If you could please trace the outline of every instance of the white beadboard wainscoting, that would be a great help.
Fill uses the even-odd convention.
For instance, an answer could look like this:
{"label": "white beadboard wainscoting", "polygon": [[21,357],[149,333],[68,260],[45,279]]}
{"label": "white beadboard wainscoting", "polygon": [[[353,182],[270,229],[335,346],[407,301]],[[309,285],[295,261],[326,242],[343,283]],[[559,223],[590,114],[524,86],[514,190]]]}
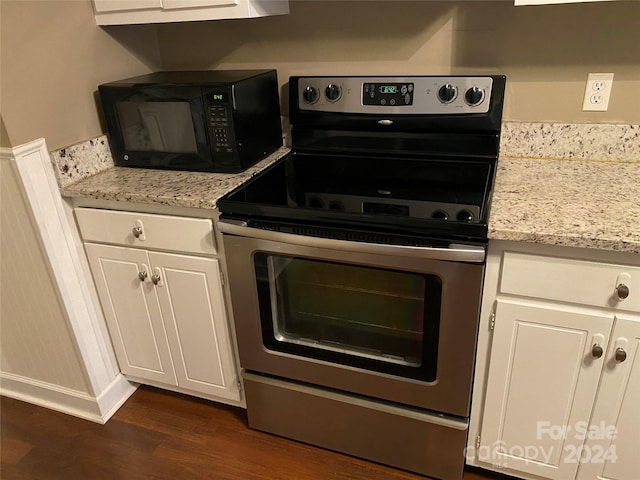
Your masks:
{"label": "white beadboard wainscoting", "polygon": [[1,352],[0,375],[0,394],[61,411],[103,424],[135,390],[136,386],[128,382],[119,372],[69,205],[61,198],[44,138],[12,149],[0,149],[2,189],[1,257],[0,348]]}

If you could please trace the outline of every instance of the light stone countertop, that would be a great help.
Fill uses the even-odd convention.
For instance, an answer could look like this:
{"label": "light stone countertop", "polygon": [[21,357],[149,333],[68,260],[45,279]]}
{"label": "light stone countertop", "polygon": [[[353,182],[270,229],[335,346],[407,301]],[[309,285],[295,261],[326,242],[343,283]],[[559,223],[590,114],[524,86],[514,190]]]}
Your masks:
{"label": "light stone countertop", "polygon": [[489,239],[496,239],[640,253],[640,161],[607,161],[530,158],[500,158],[493,193],[489,224]]}
{"label": "light stone countertop", "polygon": [[190,207],[204,209],[215,209],[217,202],[221,197],[280,159],[290,151],[288,147],[283,147],[243,172],[235,174],[207,173],[144,169],[112,166],[101,172],[66,186],[61,187],[62,195],[68,197],[76,197],[182,207]]}
{"label": "light stone countertop", "polygon": [[[489,239],[507,240],[640,253],[640,125],[577,125],[505,123],[502,130],[501,156],[498,163],[489,221]],[[244,172],[236,174],[199,173],[114,167],[105,137],[99,138],[50,153],[63,196],[208,209],[214,209],[220,198],[288,153],[289,149],[284,147]]]}

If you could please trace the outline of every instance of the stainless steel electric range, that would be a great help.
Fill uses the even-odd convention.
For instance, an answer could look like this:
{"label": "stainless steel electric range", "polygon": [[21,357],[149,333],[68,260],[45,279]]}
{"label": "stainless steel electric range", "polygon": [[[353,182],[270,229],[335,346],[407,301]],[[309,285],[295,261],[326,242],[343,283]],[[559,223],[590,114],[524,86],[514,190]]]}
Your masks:
{"label": "stainless steel electric range", "polygon": [[250,427],[438,478],[460,480],[463,471],[487,237],[487,221],[498,154],[505,81],[504,76],[478,76],[328,77],[291,77],[289,82],[292,150],[289,155],[222,199],[219,204],[232,303]]}

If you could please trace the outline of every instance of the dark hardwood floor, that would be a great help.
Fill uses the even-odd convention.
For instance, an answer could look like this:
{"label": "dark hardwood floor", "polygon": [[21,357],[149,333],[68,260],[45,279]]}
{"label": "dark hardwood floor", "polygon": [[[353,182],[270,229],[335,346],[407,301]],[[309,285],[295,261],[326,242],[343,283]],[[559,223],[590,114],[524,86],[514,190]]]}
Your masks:
{"label": "dark hardwood floor", "polygon": [[[147,479],[187,480],[191,479],[232,480],[426,480],[420,476],[249,429],[244,410],[143,386],[126,403],[104,426],[12,399],[2,398],[0,406],[1,463],[0,476],[3,480],[26,480],[77,479],[90,480]],[[476,471],[467,471],[464,480],[484,480],[498,477]]]}

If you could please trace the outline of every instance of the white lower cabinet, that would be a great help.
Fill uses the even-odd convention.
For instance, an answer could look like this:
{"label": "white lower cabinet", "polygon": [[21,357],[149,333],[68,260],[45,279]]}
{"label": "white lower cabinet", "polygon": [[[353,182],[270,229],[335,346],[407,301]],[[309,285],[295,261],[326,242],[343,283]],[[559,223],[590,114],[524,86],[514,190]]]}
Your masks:
{"label": "white lower cabinet", "polygon": [[605,480],[637,480],[640,476],[640,321],[620,315],[617,318],[603,370],[599,391],[591,418],[592,430],[588,432],[583,455],[585,461],[581,464],[578,473],[578,480],[600,479]]}
{"label": "white lower cabinet", "polygon": [[[240,389],[224,302],[219,261],[215,258],[157,251],[134,247],[85,242],[85,249],[122,373],[133,381],[167,387],[212,399],[232,403],[240,401]],[[84,209],[78,217],[81,231],[90,232],[89,226],[100,220],[101,225],[108,225],[111,221],[102,214]],[[132,217],[133,229],[139,222],[139,217]],[[154,245],[153,237],[144,240]],[[154,233],[161,236],[161,228]],[[174,222],[180,217],[171,217]]]}
{"label": "white lower cabinet", "polygon": [[612,318],[608,315],[579,313],[571,310],[534,306],[498,300],[495,313],[495,327],[486,395],[486,405],[481,434],[481,452],[486,452],[480,460],[547,478],[559,480],[574,478],[578,467],[571,459],[582,443],[571,431],[568,435],[557,435],[558,426],[571,426],[588,421],[595,396],[604,360],[603,350],[607,346]]}
{"label": "white lower cabinet", "polygon": [[238,381],[234,370],[221,288],[219,260],[153,252],[149,252],[150,266],[154,275],[159,275],[159,281],[155,288],[158,298],[168,339],[178,386],[215,396],[238,400]]}
{"label": "white lower cabinet", "polygon": [[85,247],[114,347],[123,374],[159,382],[176,385],[176,378],[164,323],[156,290],[149,277],[149,258],[145,250],[86,243]]}
{"label": "white lower cabinet", "polygon": [[[553,248],[543,249],[540,256],[530,254],[535,247],[519,247],[508,243],[490,250],[485,285],[467,462],[471,464],[524,479],[583,480],[638,480],[640,476],[640,321],[637,310],[639,296],[640,264],[629,265],[579,260],[579,252],[571,248],[572,258],[553,257],[548,253],[561,254],[564,250]],[[618,256],[618,260],[632,257]]]}

